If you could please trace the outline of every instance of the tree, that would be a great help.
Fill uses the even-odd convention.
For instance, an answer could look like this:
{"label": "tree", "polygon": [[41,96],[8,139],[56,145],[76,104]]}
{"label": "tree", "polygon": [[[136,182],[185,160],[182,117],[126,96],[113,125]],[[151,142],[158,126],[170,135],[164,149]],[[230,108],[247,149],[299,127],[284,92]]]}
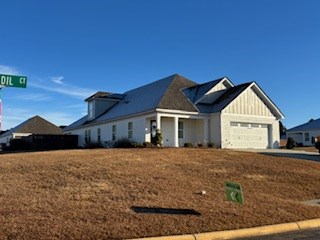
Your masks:
{"label": "tree", "polygon": [[287,129],[280,120],[279,124],[280,136],[286,134],[287,130]]}

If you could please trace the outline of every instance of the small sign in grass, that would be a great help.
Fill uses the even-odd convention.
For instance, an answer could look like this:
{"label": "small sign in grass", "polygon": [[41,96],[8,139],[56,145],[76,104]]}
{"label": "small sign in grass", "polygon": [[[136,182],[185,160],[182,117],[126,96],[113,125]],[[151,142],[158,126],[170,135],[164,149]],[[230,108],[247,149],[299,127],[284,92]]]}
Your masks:
{"label": "small sign in grass", "polygon": [[241,185],[242,184],[230,182],[226,181],[225,184],[227,199],[228,201],[232,201],[238,203],[242,205],[244,204],[244,199],[242,190]]}

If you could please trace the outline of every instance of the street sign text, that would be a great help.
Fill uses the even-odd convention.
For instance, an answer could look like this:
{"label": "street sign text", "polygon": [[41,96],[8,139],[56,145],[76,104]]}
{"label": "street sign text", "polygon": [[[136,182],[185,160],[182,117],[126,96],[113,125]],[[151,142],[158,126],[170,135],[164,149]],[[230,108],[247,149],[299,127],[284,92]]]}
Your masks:
{"label": "street sign text", "polygon": [[0,74],[0,86],[15,87],[26,88],[27,82],[27,77],[23,76],[19,76],[9,75]]}

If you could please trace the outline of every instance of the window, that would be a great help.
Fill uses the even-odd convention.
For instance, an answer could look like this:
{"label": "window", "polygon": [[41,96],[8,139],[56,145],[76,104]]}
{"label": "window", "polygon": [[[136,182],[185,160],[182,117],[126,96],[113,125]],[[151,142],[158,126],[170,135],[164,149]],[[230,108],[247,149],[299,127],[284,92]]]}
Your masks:
{"label": "window", "polygon": [[97,130],[97,141],[100,142],[101,142],[101,130],[99,127]]}
{"label": "window", "polygon": [[93,110],[93,102],[88,102],[88,116],[89,118],[93,118],[94,117]]}
{"label": "window", "polygon": [[251,124],[251,127],[254,128],[259,128],[259,124]]}
{"label": "window", "polygon": [[309,142],[310,140],[310,134],[309,133],[305,133],[305,142]]}
{"label": "window", "polygon": [[86,143],[90,143],[91,141],[91,130],[89,129],[87,130],[85,130],[85,141]]}
{"label": "window", "polygon": [[116,125],[112,125],[112,141],[115,141],[116,139]]}
{"label": "window", "polygon": [[238,127],[238,123],[236,122],[232,122],[231,121],[230,126],[234,127]]}
{"label": "window", "polygon": [[181,139],[184,137],[183,131],[184,127],[183,122],[178,122],[178,138]]}
{"label": "window", "polygon": [[245,123],[240,123],[240,127],[248,128],[249,126],[249,124]]}
{"label": "window", "polygon": [[133,136],[133,123],[132,122],[128,122],[128,137],[130,140]]}

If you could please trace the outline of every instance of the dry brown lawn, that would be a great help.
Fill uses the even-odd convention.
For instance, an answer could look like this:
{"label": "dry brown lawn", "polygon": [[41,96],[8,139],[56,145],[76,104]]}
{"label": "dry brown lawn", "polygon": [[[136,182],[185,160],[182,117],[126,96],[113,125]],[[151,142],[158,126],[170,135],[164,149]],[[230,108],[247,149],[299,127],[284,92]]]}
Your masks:
{"label": "dry brown lawn", "polygon": [[[320,198],[320,163],[315,162],[273,157],[259,154],[223,150],[205,149],[99,149],[10,154],[0,154],[0,239],[116,239],[193,233],[242,228],[310,219],[320,218],[320,207],[305,206],[301,201]],[[226,200],[224,183],[227,180],[241,183],[244,191],[245,202],[244,206]],[[200,214],[182,214],[179,209],[192,210]],[[138,214],[134,209],[146,210]],[[202,190],[206,191],[206,195],[199,194]]]}

